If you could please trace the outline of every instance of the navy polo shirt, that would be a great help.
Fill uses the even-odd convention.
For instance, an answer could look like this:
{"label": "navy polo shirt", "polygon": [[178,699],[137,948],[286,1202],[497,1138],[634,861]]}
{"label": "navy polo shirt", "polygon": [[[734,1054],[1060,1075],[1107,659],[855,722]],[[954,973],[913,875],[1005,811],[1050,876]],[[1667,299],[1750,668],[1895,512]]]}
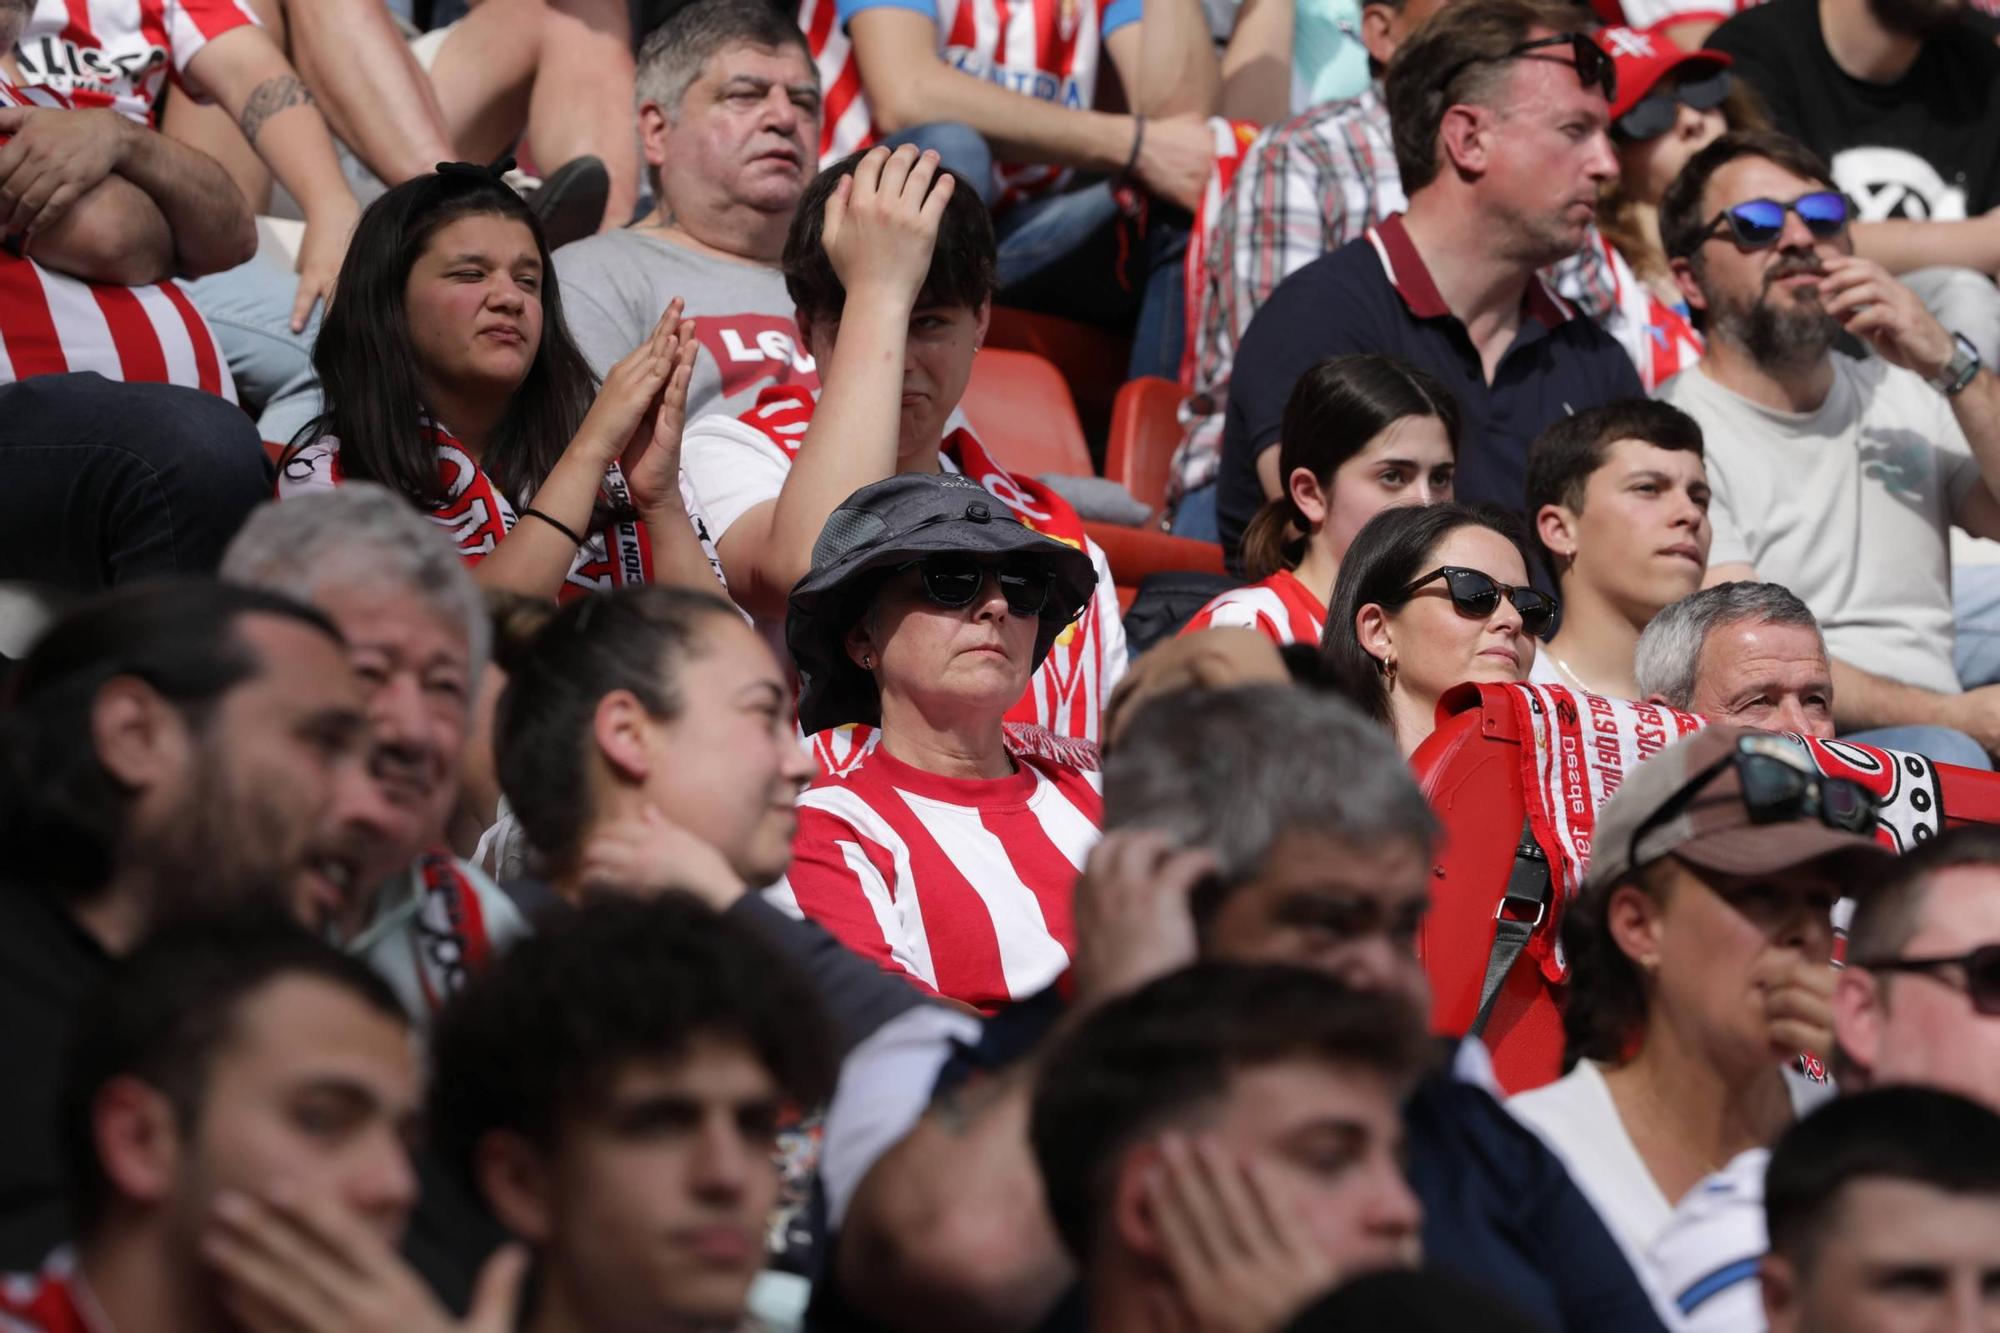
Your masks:
{"label": "navy polo shirt", "polygon": [[1227,403],[1217,497],[1222,544],[1234,563],[1242,534],[1265,500],[1254,467],[1258,452],[1279,440],[1283,410],[1297,380],[1319,361],[1337,354],[1369,352],[1394,356],[1434,375],[1457,395],[1462,421],[1455,492],[1460,501],[1493,501],[1518,514],[1524,510],[1525,464],[1529,443],[1548,425],[1565,415],[1618,399],[1645,397],[1637,371],[1618,343],[1534,276],[1526,289],[1518,333],[1487,384],[1478,351],[1461,321],[1448,308],[1398,214],[1286,278],[1254,315],[1236,354]]}

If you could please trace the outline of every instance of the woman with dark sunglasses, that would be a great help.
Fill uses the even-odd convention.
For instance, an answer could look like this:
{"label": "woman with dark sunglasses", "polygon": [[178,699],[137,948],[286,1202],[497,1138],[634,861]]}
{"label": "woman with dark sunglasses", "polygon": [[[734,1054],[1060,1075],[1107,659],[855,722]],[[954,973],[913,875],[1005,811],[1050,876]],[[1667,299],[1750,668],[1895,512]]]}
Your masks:
{"label": "woman with dark sunglasses", "polygon": [[1337,688],[1393,730],[1406,757],[1434,730],[1437,701],[1446,690],[1462,682],[1526,681],[1535,661],[1536,641],[1553,632],[1557,600],[1529,586],[1526,534],[1518,519],[1494,506],[1448,503],[1419,508],[1393,507],[1372,518],[1350,546],[1333,593],[1321,656]]}
{"label": "woman with dark sunglasses", "polygon": [[801,798],[792,869],[779,892],[850,947],[927,992],[983,1011],[1037,993],[1069,966],[1071,884],[1097,834],[1102,807],[1093,748],[1035,729],[1033,747],[1011,741],[1004,720],[1034,674],[1089,603],[1097,580],[1089,555],[1031,530],[978,482],[959,474],[905,473],[863,488],[834,510],[814,547],[812,568],[791,592],[785,635],[799,674],[798,721],[807,734],[866,725],[875,742],[814,783]]}

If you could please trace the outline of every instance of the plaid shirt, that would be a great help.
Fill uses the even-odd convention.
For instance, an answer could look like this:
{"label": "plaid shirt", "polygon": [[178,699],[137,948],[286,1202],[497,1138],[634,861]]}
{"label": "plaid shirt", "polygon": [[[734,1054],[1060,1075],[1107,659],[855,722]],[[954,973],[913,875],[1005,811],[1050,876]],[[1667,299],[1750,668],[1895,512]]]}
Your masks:
{"label": "plaid shirt", "polygon": [[[1370,227],[1407,206],[1394,154],[1389,114],[1375,86],[1355,98],[1321,104],[1262,132],[1249,148],[1213,225],[1195,308],[1195,367],[1190,392],[1179,410],[1184,436],[1172,463],[1169,505],[1188,491],[1214,482],[1219,467],[1226,401],[1236,348],[1256,311],[1285,277],[1363,234]],[[1616,307],[1615,283],[1594,244],[1586,244],[1575,256],[1547,272],[1552,287],[1599,320]]]}

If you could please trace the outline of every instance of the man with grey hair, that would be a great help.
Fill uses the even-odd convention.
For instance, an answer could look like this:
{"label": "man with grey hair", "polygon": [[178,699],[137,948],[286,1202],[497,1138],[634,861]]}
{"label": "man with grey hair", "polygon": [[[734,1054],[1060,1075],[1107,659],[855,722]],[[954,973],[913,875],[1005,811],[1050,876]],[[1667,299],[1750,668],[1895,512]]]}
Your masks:
{"label": "man with grey hair", "polygon": [[[993,1022],[942,1072],[937,1103],[868,1169],[847,1206],[832,1278],[845,1302],[893,1328],[931,1328],[930,1311],[949,1308],[978,1329],[1036,1328],[1076,1278],[1047,1210],[1026,1131],[1039,1044],[1063,1019],[1198,960],[1303,964],[1330,972],[1356,990],[1396,992],[1429,1014],[1430,994],[1415,944],[1426,912],[1437,823],[1388,734],[1343,700],[1284,684],[1160,695],[1137,712],[1105,763],[1105,833],[1076,885],[1073,976]],[[1661,1318],[1609,1234],[1551,1154],[1489,1095],[1482,1048],[1469,1042],[1455,1063],[1426,1077],[1404,1110],[1411,1184],[1424,1205],[1423,1249],[1436,1263],[1491,1290],[1553,1332],[1661,1329]],[[829,1165],[850,1129],[838,1097],[828,1122]],[[858,1050],[843,1072],[844,1084],[867,1072]],[[958,1093],[970,1076],[983,1073],[970,1097]]]}
{"label": "man with grey hair", "polygon": [[643,342],[669,301],[680,296],[708,355],[698,359],[688,394],[687,420],[717,412],[740,416],[770,387],[818,388],[817,373],[796,325],[778,261],[799,198],[815,169],[821,101],[818,73],[797,24],[764,0],[694,0],[648,37],[637,60],[638,131],[653,178],[656,207],[636,224],[562,247],[555,256],[570,332],[600,377]]}
{"label": "man with grey hair", "polygon": [[355,481],[337,489],[265,506],[253,514],[224,554],[219,573],[226,580],[285,593],[317,608],[340,628],[354,672],[363,684],[370,735],[367,771],[394,815],[327,831],[351,860],[351,897],[331,927],[339,942],[381,970],[420,1025],[465,980],[466,970],[526,931],[520,912],[491,879],[450,852],[449,830],[461,796],[460,767],[491,634],[482,599],[468,571],[440,529],[383,486]]}

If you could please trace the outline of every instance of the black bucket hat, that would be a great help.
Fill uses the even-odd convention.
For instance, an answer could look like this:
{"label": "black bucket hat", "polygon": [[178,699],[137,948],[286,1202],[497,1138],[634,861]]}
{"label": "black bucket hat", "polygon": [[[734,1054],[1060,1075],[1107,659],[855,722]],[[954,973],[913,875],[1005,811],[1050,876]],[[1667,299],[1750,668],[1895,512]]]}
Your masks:
{"label": "black bucket hat", "polygon": [[879,724],[880,710],[876,683],[847,654],[843,640],[882,581],[876,575],[935,553],[960,553],[982,557],[1030,557],[1045,567],[1051,576],[1049,599],[1041,615],[1031,669],[1039,669],[1059,634],[1087,605],[1097,582],[1092,560],[1083,551],[1034,531],[1015,518],[1007,506],[978,483],[962,475],[910,473],[895,476],[857,491],[832,512],[814,546],[810,569],[790,593],[785,638],[799,675],[798,719],[807,735],[848,723]]}

